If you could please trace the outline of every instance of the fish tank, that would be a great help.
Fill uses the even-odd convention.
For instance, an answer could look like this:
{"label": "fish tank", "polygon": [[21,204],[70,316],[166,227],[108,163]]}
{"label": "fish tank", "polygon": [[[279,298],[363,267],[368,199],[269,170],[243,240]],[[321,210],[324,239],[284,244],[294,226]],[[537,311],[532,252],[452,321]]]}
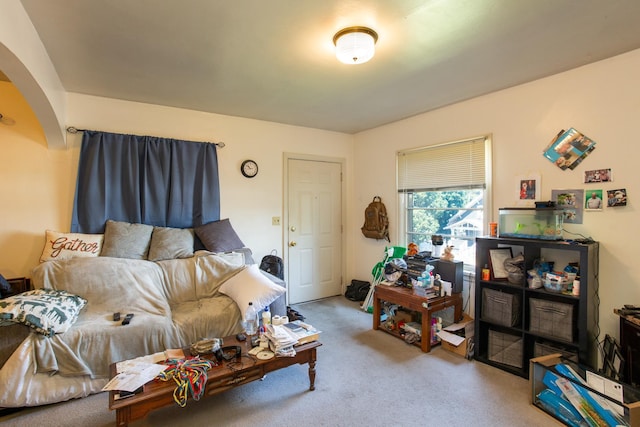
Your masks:
{"label": "fish tank", "polygon": [[499,208],[498,237],[510,237],[549,240],[563,240],[563,226],[564,210],[555,208]]}

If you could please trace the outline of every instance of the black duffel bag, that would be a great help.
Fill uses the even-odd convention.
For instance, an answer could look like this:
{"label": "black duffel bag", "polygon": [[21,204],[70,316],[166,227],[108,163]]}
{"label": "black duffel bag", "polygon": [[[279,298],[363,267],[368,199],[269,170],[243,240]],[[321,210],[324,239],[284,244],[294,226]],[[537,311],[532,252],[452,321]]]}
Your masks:
{"label": "black duffel bag", "polygon": [[358,280],[354,279],[347,287],[345,293],[345,297],[350,300],[360,302],[365,300],[368,294],[370,287],[370,282]]}

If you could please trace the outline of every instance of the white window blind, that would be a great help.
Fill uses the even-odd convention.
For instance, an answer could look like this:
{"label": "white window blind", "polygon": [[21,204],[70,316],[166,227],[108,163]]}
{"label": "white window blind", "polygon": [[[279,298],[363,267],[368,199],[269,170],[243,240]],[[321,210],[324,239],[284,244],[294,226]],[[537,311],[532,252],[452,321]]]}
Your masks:
{"label": "white window blind", "polygon": [[485,188],[485,137],[473,139],[407,151],[398,152],[398,188],[399,192],[418,191],[438,191],[456,188]]}

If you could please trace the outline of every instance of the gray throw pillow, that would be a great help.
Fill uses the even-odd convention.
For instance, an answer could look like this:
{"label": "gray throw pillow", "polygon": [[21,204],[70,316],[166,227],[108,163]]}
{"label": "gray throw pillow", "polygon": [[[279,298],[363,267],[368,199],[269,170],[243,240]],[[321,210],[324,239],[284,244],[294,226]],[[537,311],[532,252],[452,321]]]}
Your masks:
{"label": "gray throw pillow", "polygon": [[100,255],[110,257],[136,259],[147,259],[151,237],[154,227],[146,224],[122,222],[119,221],[107,220],[105,228],[103,247]]}
{"label": "gray throw pillow", "polygon": [[151,240],[148,256],[149,261],[157,261],[182,258],[188,258],[194,256],[194,231],[191,229],[185,229],[166,227],[154,227]]}
{"label": "gray throw pillow", "polygon": [[207,250],[211,252],[223,252],[236,250],[244,247],[244,243],[240,239],[231,225],[229,219],[223,219],[225,220],[215,221],[194,228],[196,234],[200,239]]}

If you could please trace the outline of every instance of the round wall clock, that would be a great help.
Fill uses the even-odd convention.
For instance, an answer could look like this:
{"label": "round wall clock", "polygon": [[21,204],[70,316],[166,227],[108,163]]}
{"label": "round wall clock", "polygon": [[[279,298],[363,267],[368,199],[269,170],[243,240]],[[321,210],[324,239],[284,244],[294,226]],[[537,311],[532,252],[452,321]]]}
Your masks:
{"label": "round wall clock", "polygon": [[246,160],[242,162],[241,167],[241,172],[244,176],[248,178],[252,178],[256,176],[258,172],[258,166],[256,162],[252,160]]}

